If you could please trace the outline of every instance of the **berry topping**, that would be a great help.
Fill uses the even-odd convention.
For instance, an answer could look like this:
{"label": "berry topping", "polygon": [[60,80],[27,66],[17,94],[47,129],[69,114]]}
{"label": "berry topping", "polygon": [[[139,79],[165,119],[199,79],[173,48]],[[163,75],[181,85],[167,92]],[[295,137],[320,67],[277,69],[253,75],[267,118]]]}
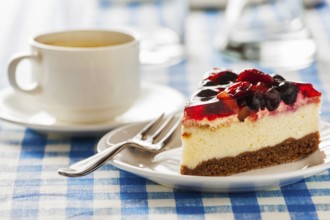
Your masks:
{"label": "berry topping", "polygon": [[311,84],[299,83],[286,81],[285,78],[277,74],[272,76],[268,75],[257,69],[248,69],[244,70],[238,75],[232,71],[226,70],[214,69],[206,79],[202,80],[201,89],[194,94],[190,102],[185,109],[185,113],[187,117],[197,120],[201,120],[206,117],[209,120],[213,120],[219,117],[225,117],[236,113],[239,120],[243,121],[248,117],[252,119],[257,117],[257,111],[262,110],[275,111],[281,103],[292,107],[296,102],[299,93],[301,97],[311,98],[318,97],[322,94],[315,90]]}
{"label": "berry topping", "polygon": [[313,88],[312,84],[306,83],[308,84],[300,83],[295,83],[296,85],[302,93],[304,97],[311,97],[309,98],[314,97],[322,95],[321,94],[321,93],[317,91]]}
{"label": "berry topping", "polygon": [[281,96],[280,92],[275,89],[276,88],[271,88],[265,93],[266,107],[269,111],[274,111],[279,105],[281,100]]}
{"label": "berry topping", "polygon": [[231,96],[237,99],[240,98],[245,97],[251,93],[250,86],[251,86],[250,83],[246,82],[237,82],[228,87],[225,91]]}
{"label": "berry topping", "polygon": [[245,106],[246,107],[241,108],[238,113],[238,117],[239,121],[243,122],[245,119],[246,118],[251,114],[251,109],[250,111],[249,107]]}
{"label": "berry topping", "polygon": [[198,97],[211,97],[216,96],[219,92],[217,90],[209,89],[202,89],[204,90],[200,90],[196,95]]}
{"label": "berry topping", "polygon": [[226,85],[230,83],[235,81],[237,77],[237,74],[232,72],[228,70],[223,70],[225,71],[222,71],[215,73],[207,78],[208,79],[204,81],[203,86],[209,86],[222,85]]}
{"label": "berry topping", "polygon": [[265,84],[261,82],[257,83],[256,85],[252,85],[250,89],[254,92],[264,92],[268,91],[269,87]]}
{"label": "berry topping", "polygon": [[264,83],[267,85],[271,85],[273,82],[273,78],[269,75],[266,74],[259,70],[255,69],[245,69],[247,70],[243,70],[239,75],[237,79],[237,81],[246,81],[252,84],[256,84],[260,82]]}
{"label": "berry topping", "polygon": [[273,77],[273,79],[277,84],[281,84],[280,83],[285,81],[285,77],[284,79],[281,75],[278,74],[275,74]]}
{"label": "berry topping", "polygon": [[206,103],[203,105],[187,106],[185,109],[185,113],[186,117],[195,119],[196,120],[203,120],[205,117],[209,120],[213,120],[219,117],[225,117],[236,113],[237,111],[228,106],[225,102],[219,101],[215,102]]}
{"label": "berry topping", "polygon": [[291,82],[284,82],[280,83],[277,89],[280,93],[281,94],[281,98],[284,102],[285,104],[290,105],[294,104],[296,100],[299,90],[295,84]]}
{"label": "berry topping", "polygon": [[237,103],[234,98],[233,98],[225,91],[221,92],[217,95],[217,97],[218,99],[222,101],[234,112],[238,110],[237,107],[238,109]]}
{"label": "berry topping", "polygon": [[255,111],[259,109],[264,110],[266,106],[265,95],[263,93],[259,92],[255,92],[255,93],[251,95],[246,98],[246,104],[251,110],[255,110]]}

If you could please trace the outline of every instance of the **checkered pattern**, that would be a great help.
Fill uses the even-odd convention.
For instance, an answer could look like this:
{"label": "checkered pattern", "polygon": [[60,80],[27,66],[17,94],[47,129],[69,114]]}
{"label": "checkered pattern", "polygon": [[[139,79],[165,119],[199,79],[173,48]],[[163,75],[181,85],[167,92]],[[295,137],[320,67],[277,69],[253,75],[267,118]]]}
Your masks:
{"label": "checkered pattern", "polygon": [[[189,192],[168,188],[120,170],[110,165],[106,165],[96,172],[82,178],[66,178],[58,175],[56,171],[60,167],[92,155],[99,137],[67,137],[54,134],[40,134],[16,125],[0,122],[0,219],[62,219],[66,218],[83,219],[228,219],[330,219],[330,177],[329,170],[291,185],[260,192],[236,193],[211,193]],[[188,96],[195,90],[204,72],[215,66],[238,68],[253,64],[232,63],[221,56],[210,43],[215,35],[223,26],[223,12],[209,10],[190,12],[186,27],[188,59],[184,62],[168,68],[143,72],[143,79],[167,85],[177,89]],[[65,28],[68,24],[68,9],[74,1],[58,0],[39,1],[35,0],[12,0],[0,2],[0,89],[8,86],[6,76],[6,66],[10,55],[27,47],[26,42],[27,37],[39,32]],[[318,43],[321,61],[306,69],[285,74],[287,78],[312,82],[323,94],[322,119],[330,122],[330,59],[330,7],[326,3],[306,12],[306,21]],[[100,10],[109,6],[105,0],[81,1],[81,18],[80,27],[103,27],[98,13],[92,9]]]}

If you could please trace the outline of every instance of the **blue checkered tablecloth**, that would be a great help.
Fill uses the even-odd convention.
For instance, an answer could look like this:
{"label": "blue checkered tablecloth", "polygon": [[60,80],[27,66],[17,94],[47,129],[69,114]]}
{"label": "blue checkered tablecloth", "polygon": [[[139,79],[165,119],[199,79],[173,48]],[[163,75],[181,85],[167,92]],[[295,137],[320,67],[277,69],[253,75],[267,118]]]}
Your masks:
{"label": "blue checkered tablecloth", "polygon": [[[235,193],[208,193],[184,191],[168,188],[120,170],[108,164],[92,174],[81,178],[65,178],[57,174],[58,168],[89,156],[95,153],[95,146],[100,137],[87,137],[63,136],[56,134],[41,134],[17,125],[0,121],[0,219],[161,219],[307,219],[330,219],[330,174],[328,170],[291,185],[259,192]],[[196,88],[204,72],[216,66],[238,69],[248,66],[257,66],[257,64],[232,62],[224,58],[210,43],[223,25],[223,12],[211,9],[200,11],[189,11],[186,24],[186,36],[187,60],[179,64],[162,69],[144,70],[142,74],[143,80],[155,82],[177,89],[188,97]],[[6,66],[11,55],[18,51],[28,49],[27,38],[39,32],[62,29],[68,26],[67,7],[78,1],[56,0],[39,1],[12,0],[0,2],[0,89],[7,88]],[[326,2],[305,12],[306,22],[318,44],[319,61],[305,69],[283,73],[288,79],[312,82],[323,94],[322,119],[330,122],[330,7]],[[98,13],[91,10],[88,4],[94,4],[101,11],[105,1],[81,1],[81,18],[80,27],[102,27]]]}

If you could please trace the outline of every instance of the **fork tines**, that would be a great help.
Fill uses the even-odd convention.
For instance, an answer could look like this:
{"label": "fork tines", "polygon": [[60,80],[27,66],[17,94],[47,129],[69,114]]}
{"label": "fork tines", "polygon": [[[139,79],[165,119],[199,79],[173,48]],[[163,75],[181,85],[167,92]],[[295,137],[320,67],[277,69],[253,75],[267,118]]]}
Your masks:
{"label": "fork tines", "polygon": [[153,145],[154,144],[158,143],[163,145],[167,144],[171,137],[174,132],[181,122],[181,118],[177,115],[173,114],[170,115],[165,117],[164,113],[157,118],[152,121],[142,130],[141,135],[142,140],[150,141]]}

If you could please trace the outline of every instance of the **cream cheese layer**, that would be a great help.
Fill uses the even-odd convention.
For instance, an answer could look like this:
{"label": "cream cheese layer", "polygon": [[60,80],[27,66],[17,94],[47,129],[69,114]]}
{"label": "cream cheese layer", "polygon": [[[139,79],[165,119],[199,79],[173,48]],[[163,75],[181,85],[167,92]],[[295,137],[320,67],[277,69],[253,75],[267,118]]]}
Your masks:
{"label": "cream cheese layer", "polygon": [[214,158],[233,157],[247,151],[255,151],[269,146],[273,146],[278,144],[289,138],[300,139],[308,134],[319,131],[319,113],[320,103],[311,103],[299,107],[294,111],[288,111],[280,112],[276,114],[264,115],[256,120],[248,118],[242,123],[235,117],[228,118],[231,123],[217,122],[222,118],[207,122],[206,124],[204,120],[200,126],[197,122],[191,123],[185,122],[191,126],[183,126],[182,141],[183,146],[181,164],[182,165],[192,169],[196,167],[200,162]]}

